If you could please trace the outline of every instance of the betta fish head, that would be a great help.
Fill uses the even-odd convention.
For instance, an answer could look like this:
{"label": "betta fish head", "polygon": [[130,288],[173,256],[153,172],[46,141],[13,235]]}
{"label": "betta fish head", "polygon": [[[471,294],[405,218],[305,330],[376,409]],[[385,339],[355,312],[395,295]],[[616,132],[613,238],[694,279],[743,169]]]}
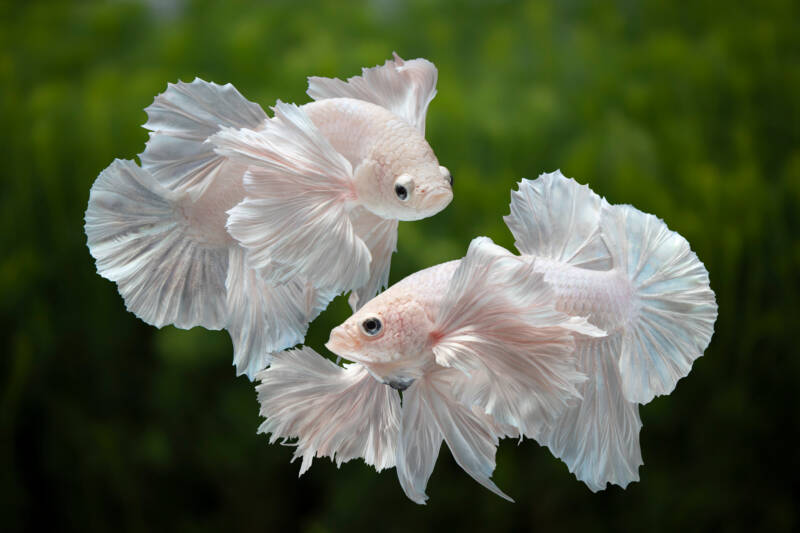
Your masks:
{"label": "betta fish head", "polygon": [[447,168],[440,165],[427,141],[414,129],[409,126],[397,128],[397,134],[377,144],[371,156],[362,161],[355,171],[355,181],[359,202],[373,213],[384,218],[410,221],[422,219],[433,215],[444,209],[453,200],[453,176]]}
{"label": "betta fish head", "polygon": [[429,345],[430,334],[433,330],[433,324],[422,306],[409,295],[399,294],[389,289],[369,302],[332,331],[326,347],[340,357],[363,364],[377,380],[401,391],[422,375],[426,367],[434,362]]}

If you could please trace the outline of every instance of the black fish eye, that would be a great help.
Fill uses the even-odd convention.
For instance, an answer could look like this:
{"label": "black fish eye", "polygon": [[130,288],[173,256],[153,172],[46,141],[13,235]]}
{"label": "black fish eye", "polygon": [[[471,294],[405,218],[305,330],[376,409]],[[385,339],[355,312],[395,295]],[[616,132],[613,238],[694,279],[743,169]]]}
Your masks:
{"label": "black fish eye", "polygon": [[406,188],[402,185],[398,184],[396,184],[394,189],[397,196],[400,200],[404,201],[406,200],[408,196],[408,192]]}
{"label": "black fish eye", "polygon": [[451,187],[453,186],[454,182],[454,178],[451,172],[450,174],[449,172],[448,176],[448,180]]}
{"label": "black fish eye", "polygon": [[381,321],[376,317],[371,317],[366,319],[362,322],[361,326],[365,334],[369,336],[375,336],[381,331],[382,327]]}

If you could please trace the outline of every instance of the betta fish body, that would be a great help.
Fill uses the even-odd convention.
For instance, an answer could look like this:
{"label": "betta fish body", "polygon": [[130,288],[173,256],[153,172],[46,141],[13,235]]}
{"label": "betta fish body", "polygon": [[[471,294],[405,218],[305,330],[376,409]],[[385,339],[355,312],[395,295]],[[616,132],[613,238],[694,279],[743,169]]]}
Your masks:
{"label": "betta fish body", "polygon": [[117,160],[101,173],[93,186],[86,215],[87,242],[101,275],[116,282],[129,310],[150,324],[229,329],[234,345],[236,370],[251,377],[269,363],[269,353],[302,342],[308,323],[340,292],[352,290],[350,302],[355,310],[388,282],[389,264],[396,245],[398,220],[417,220],[440,212],[452,199],[452,175],[442,167],[424,137],[425,114],[436,90],[437,69],[425,59],[406,61],[395,58],[348,81],[311,77],[308,92],[316,101],[300,106],[278,102],[270,119],[258,105],[248,101],[230,84],[223,86],[199,80],[171,85],[146,109],[151,136],[138,167],[134,162]]}
{"label": "betta fish body", "polygon": [[521,255],[517,257],[483,237],[473,240],[466,257],[413,274],[371,300],[330,334],[329,350],[356,363],[342,369],[306,348],[278,355],[273,366],[259,375],[263,432],[272,433],[272,439],[296,437],[304,471],[314,456],[333,456],[340,462],[359,456],[378,468],[396,466],[401,485],[410,499],[424,504],[424,491],[443,439],[460,465],[481,484],[503,495],[490,480],[498,437],[518,435],[534,438],[549,447],[592,491],[604,488],[608,482],[623,486],[638,478],[640,455],[638,404],[670,392],[704,350],[713,332],[716,304],[706,271],[683,237],[669,230],[661,220],[628,206],[612,206],[593,192],[556,172],[533,181],[523,180],[512,198],[511,213],[506,219]]}

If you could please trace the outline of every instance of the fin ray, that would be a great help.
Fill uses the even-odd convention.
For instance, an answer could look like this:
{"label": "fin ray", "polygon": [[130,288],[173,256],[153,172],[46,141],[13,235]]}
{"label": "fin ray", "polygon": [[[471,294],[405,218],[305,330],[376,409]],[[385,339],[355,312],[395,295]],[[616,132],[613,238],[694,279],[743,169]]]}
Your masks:
{"label": "fin ray", "polygon": [[379,383],[359,364],[347,365],[343,368],[316,353],[312,348],[301,348],[275,354],[272,365],[257,375],[260,383],[256,388],[260,405],[260,415],[266,419],[259,428],[259,433],[270,434],[270,442],[297,438],[294,458],[302,458],[300,476],[309,468],[314,457],[330,457],[338,466],[355,458],[362,458],[379,471],[394,466],[400,419],[400,401],[398,392]]}
{"label": "fin ray", "polygon": [[512,191],[509,215],[503,218],[515,238],[515,245],[521,253],[560,261],[574,266],[596,270],[606,270],[611,267],[609,253],[599,235],[602,199],[587,186],[565,177],[558,171],[543,175],[533,181],[524,179],[520,181],[518,191]]}
{"label": "fin ray", "polygon": [[181,211],[185,196],[165,189],[151,175],[131,161],[116,160],[102,172],[92,186],[85,222],[85,229],[90,252],[96,261],[99,274],[116,283],[128,309],[146,322],[158,327],[170,324],[186,329],[199,325],[211,329],[222,329],[227,319],[225,300],[225,283],[228,255],[227,247],[200,243]]}
{"label": "fin ray", "polygon": [[351,211],[349,215],[356,233],[365,243],[371,253],[370,274],[369,279],[365,285],[353,291],[348,300],[354,312],[376,295],[379,291],[387,286],[389,278],[391,258],[396,249],[399,222],[397,220],[385,219],[371,213],[363,207],[358,206]]}
{"label": "fin ray", "polygon": [[454,382],[465,380],[465,376],[456,370],[442,369],[425,377],[426,392],[432,413],[454,458],[461,468],[480,484],[497,495],[513,503],[512,499],[496,486],[494,482],[490,479],[496,466],[495,457],[498,441],[497,428],[489,416],[481,412],[475,412],[469,407],[458,402],[452,395]]}
{"label": "fin ray", "polygon": [[362,75],[349,78],[346,82],[335,78],[309,77],[308,95],[315,100],[340,97],[353,98],[366,101],[385,107],[419,130],[424,136],[426,115],[429,104],[435,96],[438,73],[436,67],[430,62],[424,59],[404,60],[394,53],[392,59],[386,61],[384,65],[362,69]]}
{"label": "fin ray", "polygon": [[708,272],[682,236],[668,228],[662,220],[627,205],[608,205],[603,208],[602,236],[611,252],[615,267],[627,273],[636,292],[637,306],[625,329],[621,345],[619,364],[625,396],[632,401],[647,403],[656,396],[671,393],[679,379],[688,374],[695,359],[701,356],[710,342],[717,313],[717,307],[714,294],[710,288]]}
{"label": "fin ray", "polygon": [[589,376],[588,381],[578,387],[583,397],[553,423],[548,425],[536,440],[549,447],[552,453],[564,461],[571,472],[594,492],[605,489],[608,482],[625,488],[630,482],[639,480],[638,469],[643,463],[639,443],[639,433],[641,426],[637,404],[629,401],[624,397],[617,362],[620,345],[620,335],[594,340],[584,337],[577,341],[576,352],[579,362],[579,368]]}
{"label": "fin ray", "polygon": [[542,273],[534,273],[532,263],[511,254],[484,237],[473,239],[467,254],[454,274],[440,308],[435,330],[439,339],[433,347],[436,361],[439,365],[456,368],[473,377],[457,387],[459,398],[466,403],[478,406],[503,424],[514,426],[526,435],[535,435],[543,424],[565,409],[570,401],[578,397],[576,386],[586,378],[575,368],[573,332],[596,336],[606,334],[582,318],[572,317],[555,310],[553,290],[544,282]]}
{"label": "fin ray", "polygon": [[335,150],[302,110],[295,105],[279,102],[275,107],[275,116],[264,131],[224,129],[209,140],[217,147],[217,152],[251,165],[243,180],[247,197],[229,211],[227,228],[230,234],[248,250],[251,267],[261,270],[272,282],[283,282],[299,274],[311,280],[317,286],[344,291],[363,286],[369,278],[370,251],[356,233],[346,211],[346,201],[354,194],[351,164]]}
{"label": "fin ray", "polygon": [[143,126],[152,131],[145,150],[140,156],[143,168],[151,173],[167,189],[189,193],[193,199],[199,198],[213,182],[223,176],[234,174],[236,178],[240,178],[245,169],[232,164],[214,152],[214,148],[204,142],[222,127],[249,128],[255,129],[268,118],[260,106],[245,99],[232,84],[220,85],[197,78],[190,83],[180,82],[168,85],[167,90],[155,98],[153,103],[145,109],[149,119]]}
{"label": "fin ray", "polygon": [[428,498],[425,489],[438,457],[443,437],[441,431],[435,421],[430,415],[430,407],[428,397],[420,391],[420,382],[414,382],[403,394],[401,427],[398,442],[396,464],[398,479],[405,494],[416,503],[424,505]]}
{"label": "fin ray", "polygon": [[238,246],[231,248],[227,281],[227,304],[230,316],[227,328],[231,336],[234,348],[234,363],[238,375],[245,374],[252,380],[258,372],[270,364],[272,353],[303,342],[309,324],[329,303],[336,294],[314,288],[309,282],[294,278],[283,284],[272,284],[263,279],[257,271],[248,266],[245,250]]}

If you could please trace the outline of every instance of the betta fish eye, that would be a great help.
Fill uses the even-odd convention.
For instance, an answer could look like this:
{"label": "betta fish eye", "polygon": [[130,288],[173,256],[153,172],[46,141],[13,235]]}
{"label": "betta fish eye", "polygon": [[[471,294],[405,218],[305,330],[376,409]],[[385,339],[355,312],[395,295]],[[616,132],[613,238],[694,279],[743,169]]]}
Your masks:
{"label": "betta fish eye", "polygon": [[408,200],[413,190],[414,186],[413,178],[407,174],[404,174],[397,178],[395,182],[394,188],[395,194],[399,200],[404,202]]}
{"label": "betta fish eye", "polygon": [[381,332],[382,328],[382,324],[379,318],[375,317],[370,317],[361,322],[361,328],[367,336],[376,336]]}
{"label": "betta fish eye", "polygon": [[452,187],[454,183],[454,179],[452,174],[446,167],[442,166],[439,167],[441,173],[445,178],[448,182],[451,187]]}

